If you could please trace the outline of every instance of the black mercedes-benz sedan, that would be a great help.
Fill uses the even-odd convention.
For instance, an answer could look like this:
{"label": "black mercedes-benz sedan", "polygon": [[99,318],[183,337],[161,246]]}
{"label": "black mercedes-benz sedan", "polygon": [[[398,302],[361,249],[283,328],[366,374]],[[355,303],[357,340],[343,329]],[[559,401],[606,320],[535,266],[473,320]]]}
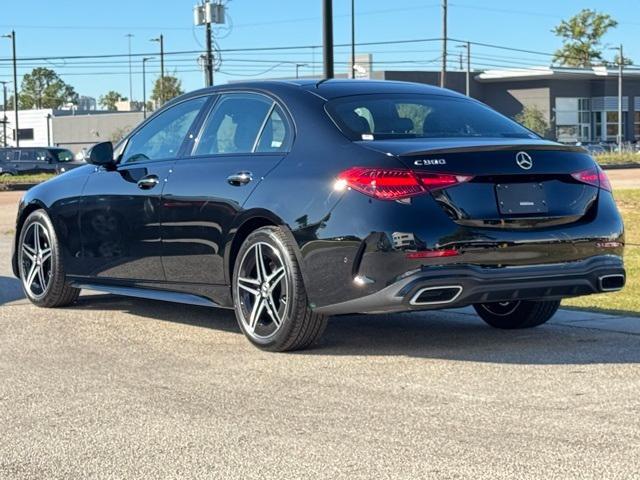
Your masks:
{"label": "black mercedes-benz sedan", "polygon": [[196,91],[175,99],[146,120],[114,148],[109,142],[95,145],[90,152],[89,164],[29,189],[20,203],[12,265],[30,301],[45,308],[73,304],[82,288],[126,295],[234,309],[241,329],[251,342],[265,350],[280,351],[306,348],[320,336],[329,315],[390,312],[472,306],[489,325],[506,329],[535,327],[551,319],[563,298],[622,289],[626,280],[623,264],[624,229],[606,176],[584,149],[549,142],[478,102],[450,91],[411,83],[348,80],[239,83]]}

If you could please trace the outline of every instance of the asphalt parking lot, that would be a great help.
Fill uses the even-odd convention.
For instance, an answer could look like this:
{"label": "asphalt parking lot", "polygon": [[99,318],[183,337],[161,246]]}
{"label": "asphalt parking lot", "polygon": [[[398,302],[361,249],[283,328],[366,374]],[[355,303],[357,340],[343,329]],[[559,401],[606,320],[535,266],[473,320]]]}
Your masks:
{"label": "asphalt parking lot", "polygon": [[9,255],[16,194],[0,193],[0,478],[304,478],[308,479],[501,478],[640,478],[640,318],[625,318],[563,310],[550,324],[530,331],[499,331],[488,328],[467,309],[433,313],[333,318],[319,346],[296,354],[267,354],[252,348],[241,335],[232,312],[87,293],[71,308],[44,310],[29,305],[9,269]]}

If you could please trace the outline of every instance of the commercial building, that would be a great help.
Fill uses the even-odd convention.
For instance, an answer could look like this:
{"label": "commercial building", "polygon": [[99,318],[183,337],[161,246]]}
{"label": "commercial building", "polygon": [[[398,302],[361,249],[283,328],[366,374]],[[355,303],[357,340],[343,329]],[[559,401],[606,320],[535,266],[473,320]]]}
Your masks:
{"label": "commercial building", "polygon": [[[514,117],[527,106],[536,107],[543,115],[549,127],[546,137],[566,143],[585,143],[616,142],[618,123],[618,70],[601,67],[590,69],[581,69],[545,67],[520,69],[490,70],[472,73],[470,80],[470,95],[509,117]],[[623,76],[622,119],[622,135],[625,142],[637,142],[640,138],[640,69],[626,69]],[[439,71],[380,71],[373,73],[372,78],[408,81],[439,85]],[[447,87],[462,93],[466,91],[466,73],[461,71],[446,72]]]}
{"label": "commercial building", "polygon": [[[19,110],[19,134],[20,146],[24,147],[47,146],[58,146],[70,149],[75,153],[98,142],[111,140],[115,141],[119,139],[143,120],[143,112],[113,112],[93,110],[86,111],[80,110],[36,109],[36,110]],[[15,146],[14,111],[6,111],[6,117],[7,145]],[[0,146],[4,146],[2,129],[0,129]]]}

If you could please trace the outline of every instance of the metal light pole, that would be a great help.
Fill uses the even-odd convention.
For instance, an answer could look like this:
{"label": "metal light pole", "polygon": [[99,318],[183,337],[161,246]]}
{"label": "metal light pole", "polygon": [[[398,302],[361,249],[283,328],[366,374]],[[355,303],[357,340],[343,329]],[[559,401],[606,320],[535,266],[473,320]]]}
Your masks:
{"label": "metal light pole", "polygon": [[302,67],[308,66],[308,64],[300,63],[296,63],[295,67],[296,77],[294,78],[298,79],[299,77],[299,68]]}
{"label": "metal light pole", "polygon": [[143,118],[147,119],[146,118],[147,114],[146,95],[146,68],[145,66],[147,61],[148,61],[154,58],[152,57],[143,57],[142,60],[142,77],[143,111]]}
{"label": "metal light pole", "polygon": [[129,101],[133,103],[132,84],[133,86],[132,77],[132,68],[131,45],[131,39],[134,35],[130,33],[129,33],[125,35],[128,39],[128,56],[129,78]]}
{"label": "metal light pole", "polygon": [[351,75],[350,75],[352,79],[355,79],[355,0],[351,0]]}
{"label": "metal light pole", "polygon": [[618,83],[618,133],[617,138],[618,142],[618,151],[622,153],[623,129],[622,131],[623,122],[622,99],[623,101],[622,92],[622,86],[624,61],[623,50],[623,46],[624,45],[620,44],[619,51],[619,60]]}
{"label": "metal light pole", "polygon": [[18,99],[19,91],[17,81],[17,70],[16,47],[16,40],[15,31],[12,30],[11,34],[2,35],[3,38],[11,38],[12,40],[13,73],[14,93],[13,103],[15,118],[15,137],[16,147],[19,147],[19,132],[18,103]]}
{"label": "metal light pole", "polygon": [[7,121],[6,113],[7,93],[7,89],[6,85],[10,82],[3,81],[0,81],[1,84],[2,82],[3,88],[3,122],[2,120],[3,126],[3,147],[7,147],[6,129]]}
{"label": "metal light pole", "polygon": [[440,81],[440,86],[444,88],[446,84],[447,60],[447,15],[448,5],[447,0],[443,0],[442,3],[443,18],[442,16],[443,24],[442,55],[442,63]]}
{"label": "metal light pole", "polygon": [[[464,44],[458,47],[466,49],[466,84],[465,91],[467,96],[470,96],[470,82],[471,60],[471,52],[470,54],[471,45],[468,41]],[[461,62],[462,64],[462,59]]]}
{"label": "metal light pole", "polygon": [[333,23],[332,0],[323,0],[323,53],[324,75],[325,78],[329,79],[334,77],[334,66],[333,43]]}
{"label": "metal light pole", "polygon": [[164,104],[164,93],[165,95],[164,88],[164,49],[163,34],[160,34],[160,36],[156,38],[150,40],[154,42],[159,42],[160,46],[160,67],[161,71],[160,78],[160,105]]}

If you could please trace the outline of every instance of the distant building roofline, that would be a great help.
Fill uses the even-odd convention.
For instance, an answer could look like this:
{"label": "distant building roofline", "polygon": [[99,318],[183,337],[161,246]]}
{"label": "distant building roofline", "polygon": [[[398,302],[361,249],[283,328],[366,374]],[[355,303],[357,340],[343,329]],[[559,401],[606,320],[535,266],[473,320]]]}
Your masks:
{"label": "distant building roofline", "polygon": [[[496,69],[489,69],[475,76],[475,79],[480,82],[491,82],[544,79],[550,79],[579,80],[618,76],[618,69],[604,66],[595,66],[591,68],[554,67],[544,66],[537,66],[535,67]],[[624,75],[640,79],[640,69],[627,67],[624,71]]]}

